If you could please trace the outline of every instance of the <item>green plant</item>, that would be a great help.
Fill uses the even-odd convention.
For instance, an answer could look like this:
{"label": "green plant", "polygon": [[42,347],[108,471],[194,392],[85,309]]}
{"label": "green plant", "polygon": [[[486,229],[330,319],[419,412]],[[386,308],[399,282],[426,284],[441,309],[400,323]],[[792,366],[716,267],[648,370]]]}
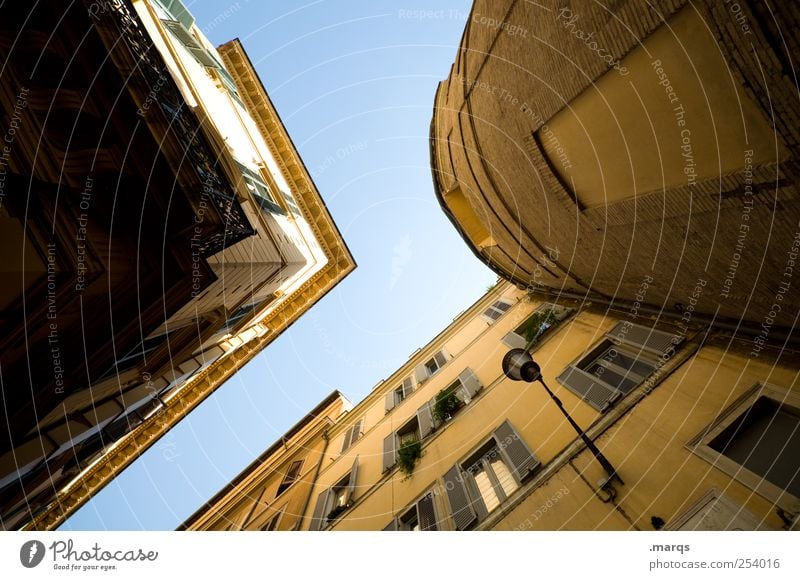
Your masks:
{"label": "green plant", "polygon": [[417,462],[422,456],[421,442],[416,440],[414,441],[407,441],[402,444],[398,450],[397,456],[399,469],[407,476],[411,476],[413,472]]}
{"label": "green plant", "polygon": [[337,505],[327,514],[326,518],[328,523],[332,522],[334,520],[343,512],[347,509],[345,505]]}
{"label": "green plant", "polygon": [[437,394],[432,413],[434,418],[438,422],[443,422],[455,414],[461,403],[454,390],[443,389]]}
{"label": "green plant", "polygon": [[549,308],[548,310],[534,313],[523,326],[520,333],[526,341],[528,348],[534,347],[542,333],[556,321],[555,311]]}

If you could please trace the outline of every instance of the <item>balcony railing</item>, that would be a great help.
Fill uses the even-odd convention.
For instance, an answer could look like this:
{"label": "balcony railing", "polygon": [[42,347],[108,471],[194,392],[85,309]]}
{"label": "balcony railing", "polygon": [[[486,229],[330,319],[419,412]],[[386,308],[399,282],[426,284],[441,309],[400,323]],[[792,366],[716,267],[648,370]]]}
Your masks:
{"label": "balcony railing", "polygon": [[[188,107],[170,73],[129,0],[83,0],[90,15],[117,67],[121,69],[127,86],[139,104],[139,114],[149,123],[155,123],[158,115],[161,127],[167,126],[168,135],[179,143],[180,157],[172,160],[179,169],[193,168],[199,190],[193,202],[196,214],[201,217],[200,207],[211,206],[217,212],[224,227],[206,235],[197,246],[202,256],[210,256],[255,233],[235,195],[235,191],[228,179],[218,170],[213,149],[209,144],[195,115]],[[120,49],[122,44],[127,50],[127,56]]]}

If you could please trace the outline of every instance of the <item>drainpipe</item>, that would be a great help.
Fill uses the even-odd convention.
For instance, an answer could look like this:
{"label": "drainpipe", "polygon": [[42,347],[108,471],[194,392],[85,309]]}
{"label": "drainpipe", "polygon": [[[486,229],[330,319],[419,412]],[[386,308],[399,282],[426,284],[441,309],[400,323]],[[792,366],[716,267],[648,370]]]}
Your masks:
{"label": "drainpipe", "polygon": [[312,481],[302,509],[300,517],[295,527],[295,530],[300,530],[305,517],[306,512],[310,503],[316,482],[318,478],[330,439],[329,438],[328,431],[327,430],[322,433],[323,440],[325,441],[323,449],[315,470],[314,476]]}

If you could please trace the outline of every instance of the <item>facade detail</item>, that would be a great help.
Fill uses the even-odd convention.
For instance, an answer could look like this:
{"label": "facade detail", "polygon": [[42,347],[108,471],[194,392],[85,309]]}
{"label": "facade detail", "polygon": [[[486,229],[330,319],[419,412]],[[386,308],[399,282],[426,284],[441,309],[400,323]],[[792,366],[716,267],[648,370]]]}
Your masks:
{"label": "facade detail", "polygon": [[697,316],[737,326],[742,334],[759,334],[762,323],[772,327],[766,339],[778,345],[787,336],[800,306],[800,294],[792,293],[800,233],[798,130],[794,121],[800,113],[796,87],[789,72],[800,28],[797,13],[784,4],[773,9],[756,2],[728,3],[673,0],[651,4],[625,0],[609,6],[511,0],[475,0],[451,73],[436,92],[430,136],[430,153],[435,191],[440,205],[473,252],[503,278],[546,295],[570,294],[590,300],[681,313],[691,308]]}
{"label": "facade detail", "polygon": [[0,438],[0,528],[53,529],[268,344],[356,266],[239,40],[214,49],[195,24],[191,15],[179,0],[111,0],[39,6],[3,6],[1,35],[8,57],[0,93],[4,124],[14,130],[14,142],[2,160],[2,263],[7,269],[3,293],[3,410],[10,426]]}
{"label": "facade detail", "polygon": [[[766,348],[757,360],[749,356],[754,344],[703,323],[614,311],[578,300],[547,301],[501,281],[348,412],[326,428],[327,445],[300,530],[520,530],[789,529],[800,515],[800,492],[796,485],[800,407],[796,377],[799,359],[794,351]],[[624,482],[610,479],[540,385],[512,381],[503,374],[500,363],[509,349],[509,335],[523,340],[567,411],[611,461]],[[424,381],[403,389],[415,369],[444,351],[448,360]],[[502,315],[487,319],[486,312],[499,302],[509,305]],[[388,411],[385,402],[404,390],[403,399]]]}

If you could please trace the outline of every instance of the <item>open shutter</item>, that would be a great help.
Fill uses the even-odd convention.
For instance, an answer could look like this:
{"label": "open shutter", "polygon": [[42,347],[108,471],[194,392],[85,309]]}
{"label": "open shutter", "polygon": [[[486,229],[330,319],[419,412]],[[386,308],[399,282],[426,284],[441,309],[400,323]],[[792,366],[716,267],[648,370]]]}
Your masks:
{"label": "open shutter", "polygon": [[516,477],[518,481],[521,481],[540,464],[540,463],[514,428],[509,421],[505,421],[494,433],[494,437],[500,450],[510,469]]}
{"label": "open shutter", "polygon": [[392,433],[384,439],[383,448],[383,471],[389,470],[396,462],[395,454],[396,450],[396,444],[395,446],[396,437],[395,433]]}
{"label": "open shutter", "polygon": [[461,390],[464,395],[464,402],[469,403],[474,398],[478,391],[483,387],[471,369],[467,366],[459,375],[459,379],[461,383]]}
{"label": "open shutter", "polygon": [[417,383],[421,383],[428,379],[428,371],[424,364],[421,364],[416,366],[414,373],[414,376]]}
{"label": "open shutter", "polygon": [[408,377],[403,381],[402,385],[403,395],[405,399],[412,394],[413,390],[413,382],[411,378],[412,377]]}
{"label": "open shutter", "polygon": [[356,456],[352,466],[348,483],[347,496],[347,505],[351,505],[353,501],[356,487],[358,468],[358,456]]}
{"label": "open shutter", "polygon": [[382,531],[397,531],[398,527],[396,518],[392,518],[392,519],[386,527],[384,527]]}
{"label": "open shutter", "polygon": [[351,444],[353,431],[353,426],[345,432],[342,444],[341,453],[343,453],[349,448]]}
{"label": "open shutter", "polygon": [[512,331],[505,335],[502,339],[503,343],[510,348],[526,348],[528,344],[524,337]]}
{"label": "open shutter", "polygon": [[362,418],[357,421],[354,425],[352,429],[351,437],[350,442],[350,446],[351,446],[358,441],[361,435],[363,428],[364,419]]}
{"label": "open shutter", "polygon": [[469,526],[477,519],[477,515],[470,502],[469,496],[464,485],[464,477],[459,466],[455,464],[444,476],[444,480],[445,486],[455,527],[459,530],[465,530]]}
{"label": "open shutter", "polygon": [[391,411],[396,405],[396,398],[394,390],[393,390],[386,394],[385,403],[385,408],[386,412]]}
{"label": "open shutter", "polygon": [[658,356],[665,354],[673,347],[683,339],[677,335],[638,325],[627,322],[619,322],[606,336],[617,342],[630,345],[652,353]]}
{"label": "open shutter", "polygon": [[574,366],[569,366],[557,377],[557,381],[583,399],[596,409],[600,411],[604,410],[615,400],[620,396],[620,392],[612,388],[601,381],[597,377]]}
{"label": "open shutter", "polygon": [[331,491],[330,488],[319,494],[317,502],[314,510],[310,529],[313,531],[317,531],[325,528],[327,511],[326,510]]}
{"label": "open shutter", "polygon": [[435,428],[431,402],[427,402],[420,407],[417,412],[418,421],[420,436],[422,440],[431,433]]}
{"label": "open shutter", "polygon": [[434,531],[438,529],[437,524],[433,496],[429,493],[420,500],[417,505],[418,515],[418,519],[421,531]]}
{"label": "open shutter", "polygon": [[446,356],[445,352],[443,350],[438,352],[434,355],[434,360],[435,360],[439,368],[440,368],[446,364],[448,359]]}

